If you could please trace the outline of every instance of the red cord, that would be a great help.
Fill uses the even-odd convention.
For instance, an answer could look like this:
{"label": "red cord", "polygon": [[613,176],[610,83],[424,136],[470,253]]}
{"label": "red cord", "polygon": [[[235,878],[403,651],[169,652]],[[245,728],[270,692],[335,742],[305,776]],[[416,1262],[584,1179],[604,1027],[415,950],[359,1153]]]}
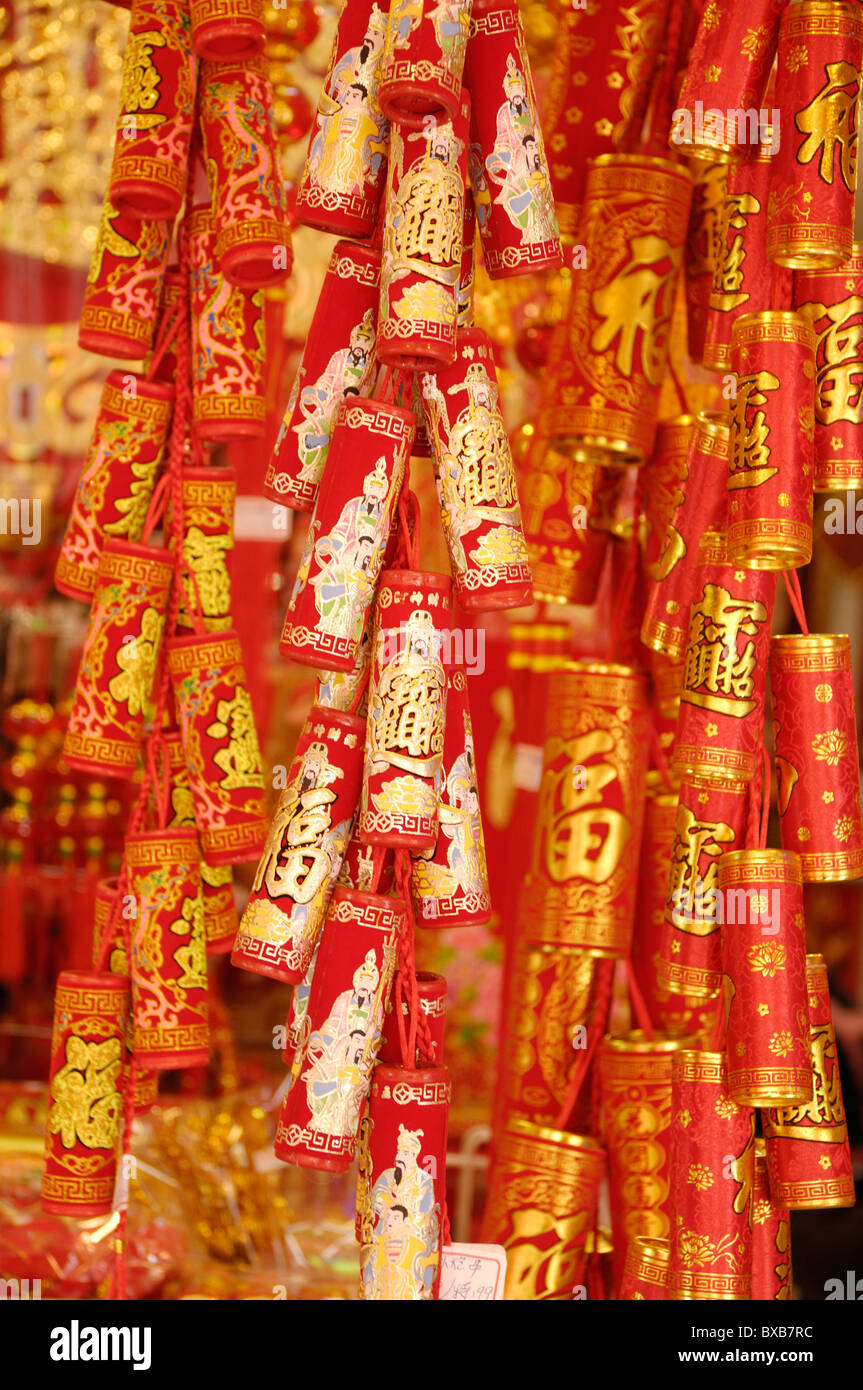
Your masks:
{"label": "red cord", "polygon": [[810,634],[805,612],[799,578],[796,571],[782,571],[782,576],[792,609],[800,627],[802,633],[805,637]]}

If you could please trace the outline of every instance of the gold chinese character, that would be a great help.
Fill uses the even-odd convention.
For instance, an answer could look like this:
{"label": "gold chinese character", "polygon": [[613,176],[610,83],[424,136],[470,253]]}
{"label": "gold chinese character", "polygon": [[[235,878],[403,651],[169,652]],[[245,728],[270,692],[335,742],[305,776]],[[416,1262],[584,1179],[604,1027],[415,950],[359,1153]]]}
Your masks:
{"label": "gold chinese character", "polygon": [[761,601],[735,598],[723,586],[707,583],[704,588],[701,600],[691,607],[688,643],[685,655],[682,699],[703,708],[741,718],[756,708],[756,702],[753,698],[756,664],[755,643],[749,640],[740,651],[741,638],[757,636],[759,624],[767,620],[767,610]]}
{"label": "gold chinese character", "polygon": [[594,330],[590,342],[591,350],[604,353],[619,336],[615,357],[616,368],[625,377],[631,377],[636,351],[636,342],[640,333],[640,368],[651,385],[660,386],[666,356],[668,327],[670,322],[678,262],[672,248],[664,238],[654,235],[646,235],[632,239],[630,260],[608,285],[594,292],[592,299],[593,310],[605,321]]}
{"label": "gold chinese character", "polygon": [[845,185],[853,194],[856,186],[857,130],[857,110],[862,76],[851,63],[840,61],[825,65],[827,80],[810,104],[795,117],[796,128],[806,137],[797,150],[797,163],[809,164],[821,150],[819,174],[824,182],[833,185],[836,149],[838,145],[840,174]]}

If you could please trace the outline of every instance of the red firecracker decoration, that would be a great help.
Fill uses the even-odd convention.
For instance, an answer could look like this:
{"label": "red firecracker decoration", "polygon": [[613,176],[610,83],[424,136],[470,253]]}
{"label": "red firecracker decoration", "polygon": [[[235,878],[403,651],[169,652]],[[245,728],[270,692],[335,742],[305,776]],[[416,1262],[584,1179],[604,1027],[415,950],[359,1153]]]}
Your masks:
{"label": "red firecracker decoration", "polygon": [[627,1245],[623,1274],[618,1294],[618,1301],[646,1300],[651,1301],[667,1301],[667,1288],[670,1247],[669,1241],[655,1238],[637,1237]]}
{"label": "red firecracker decoration", "polygon": [[[447,1008],[447,985],[444,977],[431,972],[416,971],[418,1005],[428,1025],[433,1062],[440,1067],[444,1060],[444,1042]],[[386,1013],[377,1064],[387,1063],[399,1065],[401,1059],[401,1042],[398,1018],[401,1013],[407,1039],[410,1015],[408,987],[401,972],[397,971],[394,977],[391,1004]]]}
{"label": "red firecracker decoration", "polygon": [[760,1301],[771,1300],[790,1301],[793,1296],[793,1281],[790,1223],[788,1208],[773,1201],[770,1193],[765,1139],[755,1138],[754,1183],[752,1209],[752,1299]]}
{"label": "red firecracker decoration", "polygon": [[863,243],[854,243],[850,257],[836,268],[797,272],[794,277],[794,308],[815,333],[815,393],[814,488],[815,492],[844,492],[863,488],[863,450],[860,443],[860,426],[863,421],[861,382],[863,378]]}
{"label": "red firecracker decoration", "polygon": [[231,555],[234,545],[233,523],[237,483],[234,471],[223,467],[202,467],[187,465],[182,470],[183,533],[182,548],[184,567],[182,579],[184,599],[177,616],[177,625],[182,628],[193,627],[195,618],[200,618],[207,632],[219,631],[231,627]]}
{"label": "red firecracker decoration", "polygon": [[[238,925],[238,916],[234,898],[233,875],[230,865],[214,866],[202,858],[200,866],[207,956],[227,954],[232,948]],[[181,733],[173,732],[165,736],[164,741],[171,781],[170,802],[171,815],[167,823],[167,830],[195,828],[194,802],[189,784]]]}
{"label": "red firecracker decoration", "polygon": [[127,213],[121,213],[106,200],[104,204],[95,247],[89,270],[78,336],[79,346],[91,352],[110,357],[140,360],[152,346],[170,242],[170,225],[165,222],[141,220]]}
{"label": "red firecracker decoration", "polygon": [[451,0],[443,6],[436,0],[412,0],[407,4],[390,5],[385,45],[379,76],[379,101],[385,116],[407,128],[421,129],[429,118],[444,121],[455,119],[459,106],[472,0]]}
{"label": "red firecracker decoration", "polygon": [[194,48],[200,58],[216,61],[231,60],[244,60],[254,56],[264,48],[267,33],[263,18],[264,8],[263,0],[213,0],[190,0],[190,13]]}

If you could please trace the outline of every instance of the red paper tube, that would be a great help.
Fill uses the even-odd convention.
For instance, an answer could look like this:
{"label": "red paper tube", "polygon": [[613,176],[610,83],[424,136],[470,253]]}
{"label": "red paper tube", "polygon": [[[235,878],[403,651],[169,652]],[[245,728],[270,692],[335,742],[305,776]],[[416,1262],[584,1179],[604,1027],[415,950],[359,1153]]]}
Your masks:
{"label": "red paper tube", "polygon": [[614,150],[627,150],[639,141],[655,69],[665,35],[668,0],[641,0],[636,12],[626,0],[617,0],[590,8],[563,7],[560,11],[550,75],[543,105],[543,120],[556,208],[564,240],[571,244],[578,239],[578,219],[585,192],[589,159]]}
{"label": "red paper tube", "polygon": [[273,501],[301,511],[312,511],[329,452],[338,407],[347,397],[367,396],[375,370],[375,326],[379,291],[380,253],[375,248],[342,240],[334,247],[268,469],[263,492]]}
{"label": "red paper tube", "polygon": [[474,0],[464,78],[472,96],[469,164],[486,269],[493,280],[562,266],[563,260],[558,224],[524,31],[516,0]]}
{"label": "red paper tube", "polygon": [[190,0],[190,14],[194,49],[200,58],[216,61],[249,59],[264,49],[267,33],[263,18],[264,10],[263,0],[220,0]]}
{"label": "red paper tube", "polygon": [[111,372],[105,380],[91,444],[80,475],[71,512],[55,569],[54,584],[62,594],[89,602],[93,595],[101,553],[108,538],[137,542],[141,536],[161,463],[171,418],[174,395],[173,387],[118,370]]}
{"label": "red paper tube", "polygon": [[[482,1239],[503,1246],[508,1251],[504,1298],[509,1301],[572,1300],[574,1287],[584,1284],[587,1259],[586,1241],[593,1228],[599,1189],[606,1173],[606,1153],[595,1137],[563,1132],[515,1119],[499,1139],[494,1151]],[[525,1209],[530,1209],[530,1221],[524,1221]]]}
{"label": "red paper tube", "polygon": [[658,583],[674,555],[668,551],[675,541],[670,531],[675,511],[683,499],[682,483],[688,478],[689,457],[698,422],[695,416],[685,414],[659,422],[653,453],[637,475],[640,508],[645,517],[644,566],[647,576]]}
{"label": "red paper tube", "polygon": [[376,585],[382,569],[391,525],[410,453],[414,418],[407,410],[375,400],[358,399],[344,402],[338,408],[325,477],[321,484],[279,644],[280,654],[303,664],[350,672],[356,665]]}
{"label": "red paper tube", "polygon": [[461,267],[470,98],[464,93],[455,119],[418,131],[394,125],[391,132],[376,347],[378,357],[385,365],[412,371],[436,371],[453,363],[456,351],[458,296]]}
{"label": "red paper tube", "polygon": [[645,676],[629,667],[573,661],[551,675],[532,862],[521,896],[521,914],[531,941],[542,944],[577,946],[600,958],[614,959],[628,955],[635,914],[636,875],[631,871],[641,843],[649,741]]}
{"label": "red paper tube", "polygon": [[731,1095],[739,1104],[760,1107],[790,1104],[807,1100],[811,1092],[802,877],[798,856],[774,849],[746,849],[722,855],[718,869],[718,904],[722,910],[722,965],[726,977],[728,1082]]}
{"label": "red paper tube", "polygon": [[436,485],[456,596],[462,609],[472,612],[523,606],[532,600],[532,581],[524,535],[513,460],[503,418],[491,344],[483,330],[472,328],[458,332],[456,358],[451,366],[424,378],[423,392],[434,452]]}
{"label": "red paper tube", "polygon": [[231,630],[208,636],[191,635],[172,638],[168,644],[168,659],[202,853],[211,866],[242,863],[258,859],[267,835],[262,762],[251,700],[248,691],[239,637]]}
{"label": "red paper tube", "polygon": [[399,1066],[379,1065],[375,1068],[360,1164],[357,1213],[360,1242],[361,1297],[367,1301],[423,1301],[437,1298],[446,1198],[446,1152],[451,1085],[446,1067],[430,1066],[407,1070]]}
{"label": "red paper tube", "polygon": [[670,1255],[670,1241],[655,1238],[635,1237],[627,1246],[623,1273],[618,1294],[618,1301],[631,1301],[635,1300],[658,1301],[667,1300],[667,1286]]}
{"label": "red paper tube", "polygon": [[106,200],[103,207],[96,243],[89,270],[78,336],[78,345],[91,352],[106,356],[140,360],[151,347],[155,333],[160,295],[169,248],[171,231],[169,222],[144,221],[119,211]]}
{"label": "red paper tube", "polygon": [[863,18],[857,5],[823,0],[804,0],[785,9],[779,32],[777,93],[782,138],[772,161],[767,253],[774,262],[796,269],[830,268],[844,263],[852,254],[860,68],[863,64]]}
{"label": "red paper tube", "polygon": [[[702,160],[714,162],[735,160],[744,148],[768,139],[767,128],[771,114],[762,107],[775,54],[784,0],[754,0],[750,6],[719,7],[707,5],[703,11],[671,126],[670,146]],[[786,138],[784,118],[781,127],[783,143]]]}
{"label": "red paper tube", "polygon": [[814,491],[819,492],[843,492],[863,488],[863,450],[860,443],[860,426],[863,421],[863,398],[861,392],[863,373],[863,242],[854,243],[849,259],[833,270],[798,271],[794,277],[794,308],[815,333],[815,388]]}
{"label": "red paper tube", "polygon": [[133,0],[123,68],[123,80],[114,155],[108,192],[109,201],[122,212],[144,219],[170,219],[180,211],[186,189],[188,153],[195,112],[197,65],[192,47],[188,0]]}
{"label": "red paper tube", "polygon": [[710,999],[718,994],[722,986],[720,915],[717,909],[718,864],[724,852],[742,849],[747,820],[748,788],[746,783],[693,777],[681,783],[666,896],[657,983],[672,994],[692,999]]}
{"label": "red paper tube", "polygon": [[568,454],[546,447],[539,439],[529,452],[520,487],[523,508],[524,528],[533,580],[533,601],[592,605],[596,599],[610,541],[610,531],[600,524],[603,518],[604,471],[597,462],[570,458]]}
{"label": "red paper tube", "polygon": [[[234,896],[232,868],[228,866],[215,866],[201,858],[201,885],[207,955],[221,955],[231,951],[238,926],[238,918]],[[170,803],[171,815],[167,823],[167,830],[195,828],[194,802],[189,784],[181,733],[173,732],[165,736],[165,745],[171,782]]]}
{"label": "red paper tube", "polygon": [[674,1198],[668,1289],[669,1300],[701,1301],[748,1300],[751,1295],[751,1207],[753,1186],[755,1111],[737,1105],[728,1091],[725,1053],[682,1050],[674,1054],[672,1070],[670,1183]]}
{"label": "red paper tube", "polygon": [[183,540],[182,551],[185,564],[182,576],[184,601],[180,606],[177,619],[178,628],[193,627],[193,615],[199,616],[206,631],[215,632],[231,627],[231,562],[234,543],[234,509],[237,483],[234,471],[223,467],[184,466],[182,473]]}
{"label": "red paper tube", "polygon": [[206,947],[198,840],[194,830],[143,832],[127,836],[125,846],[129,893],[134,900],[137,914],[132,924],[132,959],[133,1049],[139,1064],[151,1071],[206,1065],[209,1059],[208,994]]}
{"label": "red paper tube", "polygon": [[292,991],[291,1008],[286,1024],[285,1045],[282,1052],[282,1060],[286,1066],[293,1069],[288,1080],[288,1089],[295,1083],[298,1068],[293,1067],[295,1060],[301,1061],[308,1039],[310,1031],[308,1012],[308,1003],[321,941],[319,937],[305,975]]}
{"label": "red paper tube", "polygon": [[[444,1059],[444,1042],[447,1008],[447,985],[443,976],[419,970],[416,974],[419,1005],[428,1025],[431,1039],[434,1065],[440,1066]],[[402,1055],[398,1021],[398,1011],[400,1006],[407,1036],[409,1032],[410,1007],[408,986],[406,982],[403,999],[399,990],[400,971],[394,977],[391,1001],[384,1020],[381,1044],[378,1056],[378,1064],[400,1064]]]}
{"label": "red paper tube", "polygon": [[437,928],[479,925],[488,922],[491,916],[491,902],[482,821],[477,783],[478,777],[465,671],[460,664],[448,674],[443,754],[438,804],[438,826],[435,850],[413,857],[410,886],[417,925]]}
{"label": "red paper tube", "polygon": [[[375,875],[375,846],[363,844],[357,837],[356,832],[349,842],[338,878],[338,885],[366,891],[373,886]],[[378,880],[378,890],[385,895],[395,892],[395,863],[394,852],[388,850],[384,853]]]}
{"label": "red paper tube", "polygon": [[[94,969],[98,969],[101,956],[101,948],[110,918],[114,910],[119,890],[119,877],[113,877],[100,881],[97,885],[94,903],[93,916],[94,927],[92,960]],[[121,914],[118,918],[107,958],[107,970],[116,975],[129,975],[129,968],[123,930],[124,922],[121,905]]]}
{"label": "red paper tube", "polygon": [[793,311],[768,311],[740,316],[732,330],[732,367],[737,376],[731,432],[728,483],[729,492],[727,539],[730,562],[758,570],[786,570],[803,566],[811,560],[813,498],[815,341],[811,328]]}
{"label": "red paper tube", "polygon": [[49,1097],[42,1182],[42,1210],[79,1219],[107,1214],[112,1209],[116,1170],[117,1145],[123,1109],[124,1038],[129,1008],[129,980],[107,973],[69,971],[59,974],[56,989],[48,1093]]}
{"label": "red paper tube", "polygon": [[90,617],[63,747],[63,759],[70,767],[102,776],[128,777],[133,773],[140,754],[145,718],[152,718],[151,695],[161,644],[173,573],[172,559],[162,548],[112,541],[107,543],[102,553]]}
{"label": "red paper tube", "polygon": [[791,272],[776,265],[767,256],[768,207],[772,161],[769,148],[760,146],[749,151],[748,157],[728,168],[722,231],[722,247],[716,262],[710,296],[703,357],[704,365],[713,370],[727,372],[731,369],[731,338],[733,326],[739,316],[770,307],[789,309],[792,286]]}
{"label": "red paper tube", "polygon": [[726,205],[726,186],[727,166],[719,163],[707,163],[695,160],[691,164],[694,181],[689,224],[684,251],[684,283],[686,302],[687,345],[689,357],[696,363],[703,362],[709,311],[709,301],[715,273],[724,253],[723,225]]}
{"label": "red paper tube", "polygon": [[800,855],[804,881],[842,881],[863,876],[863,840],[857,734],[849,637],[845,635],[791,635],[772,638],[770,650],[770,675],[780,829],[783,848]]}
{"label": "red paper tube", "polygon": [[390,126],[381,112],[378,97],[380,69],[387,27],[387,12],[370,0],[357,0],[343,8],[334,40],[329,67],[323,84],[296,203],[297,219],[307,225],[339,236],[371,237],[375,229],[384,187]]}
{"label": "red paper tube", "polygon": [[314,705],[304,725],[285,789],[278,804],[233,951],[232,965],[295,985],[305,976],[321,931],[351,831],[359,797],[366,721],[358,717]]}
{"label": "red paper tube", "polygon": [[474,305],[476,218],[475,204],[471,188],[467,187],[465,191],[462,236],[462,254],[457,301],[457,321],[459,329],[474,326]]}
{"label": "red paper tube", "polygon": [[189,222],[190,263],[191,269],[193,420],[198,438],[221,443],[264,436],[266,405],[264,377],[265,335],[263,296],[229,282],[219,268],[217,257],[217,220],[208,206],[193,208]]}
{"label": "red paper tube", "polygon": [[775,1202],[770,1193],[765,1139],[755,1138],[754,1181],[752,1208],[752,1299],[760,1301],[790,1301],[793,1297],[793,1282],[790,1222],[788,1209]]}
{"label": "red paper tube", "polygon": [[216,222],[215,255],[221,275],[229,282],[249,292],[278,283],[290,275],[293,258],[290,227],[286,211],[286,195],[273,116],[273,94],[268,75],[268,60],[261,55],[243,62],[203,63],[201,70],[201,129]]}
{"label": "red paper tube", "polygon": [[683,166],[645,155],[604,155],[591,163],[579,232],[586,248],[586,268],[574,275],[566,328],[556,337],[540,414],[540,429],[559,449],[615,463],[642,463],[653,449],[661,387],[667,363],[672,312],[688,223],[692,185],[691,175]]}
{"label": "red paper tube", "polygon": [[334,1172],[345,1172],[355,1157],[360,1120],[371,1082],[396,961],[398,939],[405,926],[404,905],[400,900],[338,887],[329,907],[308,1000],[305,1051],[293,1062],[297,1080],[283,1102],[276,1133],[275,1154],[282,1161]]}
{"label": "red paper tube", "polygon": [[608,1150],[609,1181],[614,1253],[612,1259],[613,1284],[616,1289],[624,1276],[624,1263],[630,1242],[637,1237],[668,1240],[671,1236],[674,1201],[670,1186],[670,1153],[673,1129],[671,1098],[673,1057],[678,1050],[693,1046],[693,1038],[658,1035],[650,1040],[639,1030],[602,1040],[599,1055],[600,1101],[600,1133]]}
{"label": "red paper tube", "polygon": [[684,658],[683,679],[677,734],[672,750],[671,765],[679,775],[750,781],[760,768],[765,709],[767,665],[776,581],[775,574],[733,568],[724,537],[717,532],[706,532],[699,547],[699,565],[689,615],[689,634]]}
{"label": "red paper tube", "polygon": [[651,649],[677,659],[685,655],[689,631],[689,608],[695,586],[700,541],[705,532],[723,524],[727,506],[726,488],[730,434],[730,416],[703,412],[697,418],[685,465],[679,476],[673,499],[673,509],[660,546],[660,553],[652,562],[648,575],[646,607],[641,629],[641,641]]}
{"label": "red paper tube", "polygon": [[774,1202],[793,1211],[852,1206],[855,1202],[855,1189],[831,1008],[827,972],[823,957],[811,954],[806,960],[813,1086],[812,1097],[803,1105],[763,1112],[770,1193]]}
{"label": "red paper tube", "polygon": [[376,602],[364,771],[358,836],[364,843],[394,846],[418,851],[435,848],[438,826],[438,787],[443,761],[447,682],[444,647],[451,639],[452,603],[450,579],[444,575],[389,569],[382,574]]}
{"label": "red paper tube", "polygon": [[389,8],[385,46],[379,73],[379,101],[385,117],[409,129],[422,129],[429,118],[445,121],[455,119],[460,101],[472,0],[451,0],[442,6],[437,0],[411,0],[400,4],[397,0]]}

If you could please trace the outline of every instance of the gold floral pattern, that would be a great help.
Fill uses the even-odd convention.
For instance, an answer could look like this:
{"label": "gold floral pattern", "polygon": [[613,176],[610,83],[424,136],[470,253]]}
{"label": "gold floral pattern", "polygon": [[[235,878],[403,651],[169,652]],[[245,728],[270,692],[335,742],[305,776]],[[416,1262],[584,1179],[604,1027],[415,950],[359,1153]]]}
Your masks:
{"label": "gold floral pattern", "polygon": [[842,757],[846,754],[848,747],[848,736],[843,730],[833,729],[818,734],[812,741],[811,747],[816,756],[816,760],[825,762],[830,766],[837,766]]}
{"label": "gold floral pattern", "polygon": [[766,978],[774,978],[777,972],[785,969],[787,958],[786,948],[778,942],[768,942],[751,946],[747,952],[747,958],[751,970],[760,974]]}
{"label": "gold floral pattern", "polygon": [[837,819],[833,827],[833,832],[834,836],[840,843],[844,843],[851,838],[854,833],[855,827],[855,822],[850,816],[845,816]]}
{"label": "gold floral pattern", "polygon": [[769,1042],[769,1049],[778,1057],[783,1058],[791,1051],[794,1045],[794,1039],[792,1034],[788,1030],[783,1030],[772,1035]]}
{"label": "gold floral pattern", "polygon": [[720,1096],[717,1099],[714,1107],[716,1115],[722,1118],[729,1118],[735,1115],[739,1112],[739,1106],[729,1097]]}
{"label": "gold floral pattern", "polygon": [[711,1188],[714,1182],[714,1176],[710,1168],[705,1165],[695,1163],[691,1163],[688,1171],[687,1182],[695,1187],[700,1191],[705,1191]]}

